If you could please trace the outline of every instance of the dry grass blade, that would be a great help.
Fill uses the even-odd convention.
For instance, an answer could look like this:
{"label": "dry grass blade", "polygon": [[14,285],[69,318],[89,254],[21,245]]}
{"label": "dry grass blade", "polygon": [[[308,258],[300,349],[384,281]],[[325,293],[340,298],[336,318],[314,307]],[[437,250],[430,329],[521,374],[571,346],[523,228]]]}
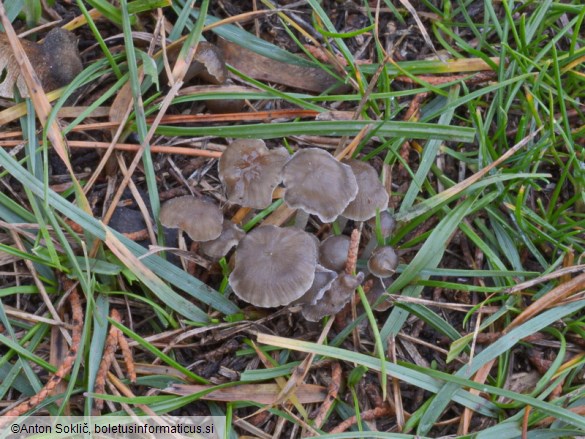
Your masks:
{"label": "dry grass blade", "polygon": [[437,57],[441,58],[440,57],[433,44],[428,33],[421,20],[416,10],[408,0],[400,0],[400,1],[410,13],[415,20],[420,31],[424,39],[426,44],[431,48]]}
{"label": "dry grass blade", "polygon": [[[7,108],[0,111],[0,126],[6,125],[15,120],[27,114],[26,103],[22,102],[18,104],[15,104]],[[52,102],[56,100],[61,96],[62,90],[61,89],[57,90],[54,90],[46,94],[48,101]]]}
{"label": "dry grass blade", "polygon": [[[255,412],[254,415],[258,415],[267,411],[274,406],[284,403],[288,400],[298,409],[300,413],[304,413],[306,418],[306,412],[294,392],[294,389],[289,385],[291,381],[287,382],[283,377],[276,377],[275,380],[279,388],[279,392],[273,400],[265,407]],[[262,362],[266,368],[271,368],[272,364],[261,349],[259,349],[254,343],[253,347]]]}
{"label": "dry grass blade", "polygon": [[[461,417],[459,429],[458,434],[464,435],[468,434],[469,428],[471,424],[471,420],[473,415],[473,411],[466,407]],[[490,371],[495,361],[495,359],[485,364],[473,377],[473,381],[480,383],[484,383],[489,376]],[[474,389],[470,389],[470,393],[478,395],[480,392]]]}
{"label": "dry grass blade", "polygon": [[[24,262],[32,276],[36,286],[37,286],[45,304],[50,313],[54,320],[61,321],[61,320],[46,290],[45,286],[41,280],[34,265],[32,261],[25,259]],[[10,232],[13,239],[18,249],[26,253],[26,249],[18,232],[14,227],[10,227]]]}
{"label": "dry grass blade", "polygon": [[10,45],[3,34],[0,34],[0,69],[4,74],[2,79],[0,82],[0,96],[11,98],[13,98],[14,93],[13,92],[14,88],[17,87],[21,96],[28,96],[28,91],[24,83],[22,77],[19,73],[19,67],[15,60],[15,58]]}
{"label": "dry grass blade", "polygon": [[[103,142],[91,141],[69,141],[68,144],[71,149],[85,149],[114,151],[137,152],[142,148],[140,145],[134,144]],[[160,145],[150,147],[151,153],[170,154],[175,154],[194,157],[198,157],[217,158],[221,157],[222,153],[218,151],[204,150],[192,148]],[[22,145],[23,141],[13,140],[0,141],[0,147],[16,147]]]}
{"label": "dry grass blade", "polygon": [[505,290],[504,289],[504,293],[509,294],[517,293],[528,288],[557,278],[566,276],[570,274],[579,273],[585,271],[585,265],[580,264],[570,267],[562,268],[551,273],[545,275],[539,276],[533,279],[523,282]]}
{"label": "dry grass blade", "polygon": [[[230,402],[235,401],[251,401],[260,404],[265,404],[270,405],[275,401],[280,392],[280,386],[277,384],[242,384],[240,385],[214,390],[202,396],[202,400]],[[325,387],[309,384],[301,384],[295,389],[295,394],[300,404],[321,403],[327,398]],[[203,392],[215,386],[173,384],[163,391],[163,392],[180,395],[190,395],[196,393]]]}
{"label": "dry grass blade", "polygon": [[[541,127],[531,133],[511,148],[490,164],[466,179],[445,190],[439,194],[442,199],[446,200],[461,192],[476,182],[480,180],[492,170],[501,164],[530,142],[541,130]],[[398,214],[396,218],[401,221],[408,221],[418,216],[428,209],[423,201],[417,205],[412,209],[402,214]]]}
{"label": "dry grass blade", "polygon": [[582,274],[569,281],[564,283],[553,289],[530,305],[509,324],[505,332],[509,332],[516,327],[529,320],[537,314],[558,304],[564,299],[578,292],[581,292],[585,287],[585,274]]}
{"label": "dry grass blade", "polygon": [[168,286],[124,245],[120,241],[117,237],[106,228],[105,231],[105,243],[108,247],[123,263],[127,267],[150,288],[152,292],[169,305],[176,309],[184,310],[184,315],[194,320],[203,322],[208,321],[207,315],[195,305],[176,293]]}
{"label": "dry grass blade", "polygon": [[74,174],[69,160],[66,143],[60,132],[60,128],[57,122],[53,121],[47,127],[48,118],[52,108],[46,95],[43,90],[42,85],[31,64],[23,48],[21,43],[14,30],[11,23],[6,14],[3,4],[0,1],[0,19],[5,30],[7,38],[13,50],[14,57],[20,68],[22,76],[28,88],[30,97],[33,102],[38,117],[42,124],[47,130],[47,134],[56,151],[68,168],[71,174]]}

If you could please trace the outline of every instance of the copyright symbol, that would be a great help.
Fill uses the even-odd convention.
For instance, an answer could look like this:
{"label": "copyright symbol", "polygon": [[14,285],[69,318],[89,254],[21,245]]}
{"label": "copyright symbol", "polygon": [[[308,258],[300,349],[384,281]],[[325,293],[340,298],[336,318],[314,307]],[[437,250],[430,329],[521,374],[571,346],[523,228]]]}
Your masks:
{"label": "copyright symbol", "polygon": [[15,434],[19,432],[20,430],[20,428],[18,424],[12,424],[11,427],[11,432]]}

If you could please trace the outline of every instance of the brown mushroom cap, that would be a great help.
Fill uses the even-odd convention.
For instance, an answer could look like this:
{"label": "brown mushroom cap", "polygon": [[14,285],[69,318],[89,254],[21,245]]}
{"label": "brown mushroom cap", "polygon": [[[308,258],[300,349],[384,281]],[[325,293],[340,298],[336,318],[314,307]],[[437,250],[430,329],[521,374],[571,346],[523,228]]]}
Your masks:
{"label": "brown mushroom cap", "polygon": [[218,166],[220,179],[226,190],[227,196],[230,201],[243,206],[263,209],[272,203],[272,194],[275,188],[280,182],[282,178],[282,168],[290,156],[285,148],[280,148],[269,150],[263,141],[258,139],[240,139],[233,141],[220,158]]}
{"label": "brown mushroom cap", "polygon": [[322,266],[317,264],[315,272],[315,276],[312,284],[308,291],[301,297],[291,304],[305,304],[314,305],[324,295],[325,291],[329,289],[332,283],[337,278],[337,273]]}
{"label": "brown mushroom cap", "polygon": [[377,311],[385,311],[391,307],[394,303],[390,296],[386,294],[386,289],[393,283],[392,279],[381,279],[377,277],[373,276],[369,276],[364,283],[364,288],[367,283],[371,281],[371,287],[367,294],[368,303],[373,306],[379,299],[381,296],[385,295],[384,299],[383,299],[373,308]]}
{"label": "brown mushroom cap", "polygon": [[[380,213],[380,229],[383,237],[387,238],[391,236],[396,226],[396,221],[394,217],[391,213],[386,210],[382,210]],[[376,221],[375,217],[368,221],[368,223],[374,230],[376,227]]]}
{"label": "brown mushroom cap", "polygon": [[319,260],[320,264],[329,269],[338,272],[344,270],[346,263],[350,242],[350,238],[344,235],[335,236],[334,235],[327,238],[320,244],[319,251]]}
{"label": "brown mushroom cap", "polygon": [[296,152],[284,167],[283,172],[283,181],[285,188],[284,200],[291,208],[299,208],[311,214],[315,214],[324,222],[333,222],[356,196],[358,189],[356,179],[350,167],[339,162],[329,153],[317,148],[308,148]]}
{"label": "brown mushroom cap", "polygon": [[[225,83],[228,77],[228,72],[222,50],[213,44],[205,41],[199,41],[192,61],[182,79],[186,84],[195,78],[200,78],[203,82],[211,84],[220,85]],[[182,45],[170,45],[167,51],[168,60],[171,65],[175,65],[182,49]],[[169,80],[164,71],[165,82]]]}
{"label": "brown mushroom cap", "polygon": [[342,214],[345,217],[357,221],[365,221],[375,216],[377,208],[381,211],[387,208],[389,197],[384,187],[379,180],[378,175],[374,168],[369,164],[359,160],[350,159],[342,161],[350,166],[356,178],[358,189],[357,195],[353,201],[351,201]]}
{"label": "brown mushroom cap", "polygon": [[185,82],[191,78],[196,76],[211,84],[223,84],[226,80],[228,76],[228,72],[222,51],[216,46],[208,42],[200,41],[198,44],[197,49],[192,62],[185,77]]}
{"label": "brown mushroom cap", "polygon": [[245,232],[230,221],[224,219],[222,231],[219,237],[213,240],[202,243],[200,247],[202,252],[206,255],[212,258],[218,259],[226,255],[232,247],[236,246],[241,239],[245,236]]}
{"label": "brown mushroom cap", "polygon": [[370,272],[375,276],[382,278],[388,277],[394,274],[395,270],[398,265],[398,256],[392,247],[388,246],[385,246],[375,249],[368,261],[367,265]]}
{"label": "brown mushroom cap", "polygon": [[274,226],[259,226],[240,241],[235,258],[235,266],[229,278],[230,285],[237,296],[246,301],[260,307],[274,307],[288,304],[299,298],[310,288],[314,278],[317,258],[317,245],[313,236],[301,230],[293,228],[282,228]]}
{"label": "brown mushroom cap", "polygon": [[193,241],[201,242],[215,239],[220,236],[222,229],[223,215],[218,206],[211,202],[188,195],[179,197],[169,200],[162,205],[159,218],[162,225],[169,228],[178,228],[185,231]]}
{"label": "brown mushroom cap", "polygon": [[355,290],[361,283],[364,277],[363,273],[359,273],[355,276],[345,273],[340,273],[332,283],[330,287],[324,294],[322,298],[318,300],[314,305],[303,305],[302,314],[306,320],[315,322],[328,315],[333,315],[339,312],[351,298]]}

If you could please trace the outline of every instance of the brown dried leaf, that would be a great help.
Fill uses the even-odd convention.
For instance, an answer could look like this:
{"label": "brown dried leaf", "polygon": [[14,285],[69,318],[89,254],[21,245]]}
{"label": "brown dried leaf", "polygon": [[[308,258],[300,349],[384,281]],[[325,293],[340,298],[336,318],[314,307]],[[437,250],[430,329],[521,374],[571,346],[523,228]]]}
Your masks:
{"label": "brown dried leaf", "polygon": [[223,52],[225,62],[246,74],[254,79],[276,83],[296,88],[313,92],[320,93],[337,84],[342,85],[332,76],[321,69],[294,65],[281,62],[265,57],[236,44],[219,38],[217,45]]}
{"label": "brown dried leaf", "polygon": [[[61,28],[55,28],[48,33],[44,41],[40,44],[21,39],[21,44],[38,77],[45,92],[51,91],[64,86],[71,82],[82,69],[81,59],[77,47],[77,40],[74,34]],[[29,97],[29,92],[12,48],[6,34],[0,34],[0,83],[0,97],[14,98],[14,86],[18,87],[19,93],[24,97]]]}
{"label": "brown dried leaf", "polygon": [[[79,183],[75,177],[69,158],[67,144],[57,120],[49,121],[49,115],[52,109],[47,96],[44,92],[43,85],[30,61],[26,52],[16,34],[1,1],[0,4],[0,21],[6,32],[6,37],[27,87],[31,95],[31,99],[39,120],[45,129],[49,140],[55,151],[64,163],[72,177],[73,185],[75,189],[79,206],[86,212],[91,215],[92,213],[89,203]],[[70,60],[71,53],[67,53],[66,47],[60,45],[65,53],[53,53],[54,59],[47,61],[50,63],[41,72],[49,70],[53,65],[56,71],[60,71]],[[55,34],[58,41],[63,36],[65,31],[57,31]],[[59,59],[59,55],[69,59],[67,61]],[[77,51],[75,47],[69,49]],[[65,39],[73,34],[68,34]],[[49,75],[54,77],[54,72]],[[62,62],[63,66],[57,65]],[[82,61],[78,60],[80,66]]]}

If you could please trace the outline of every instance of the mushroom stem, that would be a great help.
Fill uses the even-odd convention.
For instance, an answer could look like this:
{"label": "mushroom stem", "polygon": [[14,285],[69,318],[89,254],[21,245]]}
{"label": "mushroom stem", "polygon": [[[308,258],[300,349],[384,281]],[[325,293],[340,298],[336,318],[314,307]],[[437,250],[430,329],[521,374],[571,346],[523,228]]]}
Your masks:
{"label": "mushroom stem", "polygon": [[341,216],[336,219],[337,225],[338,223],[339,230],[343,231],[345,228],[347,224],[348,220],[347,218]]}
{"label": "mushroom stem", "polygon": [[363,259],[368,260],[371,255],[374,249],[378,246],[377,237],[373,234],[372,234],[366,246],[363,251],[362,258]]}
{"label": "mushroom stem", "polygon": [[301,209],[298,209],[295,218],[295,227],[301,230],[305,230],[306,227],[308,223],[309,217],[309,213],[308,213]]}
{"label": "mushroom stem", "polygon": [[[187,246],[185,238],[182,229],[178,229],[177,240],[177,245],[180,250],[187,251]],[[180,256],[181,265],[182,265],[184,271],[188,271],[188,263],[186,259],[184,257]]]}

